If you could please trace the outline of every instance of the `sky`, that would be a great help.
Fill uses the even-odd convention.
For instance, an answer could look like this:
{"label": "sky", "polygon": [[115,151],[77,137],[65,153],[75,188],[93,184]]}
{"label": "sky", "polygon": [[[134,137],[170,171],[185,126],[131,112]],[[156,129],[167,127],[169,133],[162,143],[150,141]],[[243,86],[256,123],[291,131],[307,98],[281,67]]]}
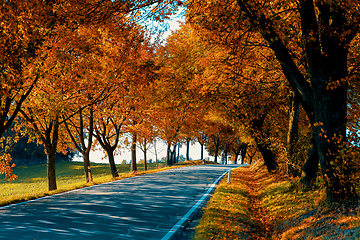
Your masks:
{"label": "sky", "polygon": [[[108,163],[108,160],[104,153],[100,149],[90,153],[90,161],[98,163]],[[121,154],[115,155],[115,164],[121,164],[125,159],[128,164],[131,159],[131,152],[126,149],[122,149]],[[189,154],[191,159],[196,160],[200,159],[201,155],[201,149],[200,145],[197,141],[196,143],[190,146]],[[156,146],[158,154],[158,160],[166,156],[166,149],[167,147],[165,143],[158,142]],[[151,146],[147,152],[147,156],[148,162],[151,158],[155,162],[154,148]],[[139,149],[137,149],[137,162],[141,162],[139,161],[145,158],[143,157],[143,152]],[[183,144],[180,148],[180,155],[186,156],[186,144]],[[204,159],[210,158],[209,157],[208,153],[204,148]],[[81,156],[79,157],[75,157],[73,161],[83,161]]]}

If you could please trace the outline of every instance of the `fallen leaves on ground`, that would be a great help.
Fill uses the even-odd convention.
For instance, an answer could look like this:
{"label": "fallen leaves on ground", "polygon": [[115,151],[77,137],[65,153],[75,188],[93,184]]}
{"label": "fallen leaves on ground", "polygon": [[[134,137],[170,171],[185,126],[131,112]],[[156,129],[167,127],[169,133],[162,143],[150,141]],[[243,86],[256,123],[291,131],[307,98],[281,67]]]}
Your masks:
{"label": "fallen leaves on ground", "polygon": [[194,239],[251,239],[255,240],[272,239],[360,239],[360,206],[355,204],[353,208],[333,208],[321,203],[325,192],[319,188],[304,192],[292,187],[297,179],[292,179],[283,174],[267,172],[266,168],[260,161],[256,164],[250,167],[243,167],[233,170],[231,176],[231,183],[227,183],[227,177],[223,179],[204,211],[203,217],[196,229]]}

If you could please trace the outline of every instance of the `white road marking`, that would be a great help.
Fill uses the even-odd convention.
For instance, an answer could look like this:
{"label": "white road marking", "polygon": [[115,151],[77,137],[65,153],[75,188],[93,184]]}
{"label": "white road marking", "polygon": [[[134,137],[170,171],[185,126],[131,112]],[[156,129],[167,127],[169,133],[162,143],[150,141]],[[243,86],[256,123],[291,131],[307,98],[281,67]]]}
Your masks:
{"label": "white road marking", "polygon": [[232,169],[229,169],[220,176],[210,187],[207,191],[196,203],[178,222],[172,227],[169,231],[161,240],[169,240],[173,235],[183,224],[191,215],[200,205],[215,187],[220,180]]}

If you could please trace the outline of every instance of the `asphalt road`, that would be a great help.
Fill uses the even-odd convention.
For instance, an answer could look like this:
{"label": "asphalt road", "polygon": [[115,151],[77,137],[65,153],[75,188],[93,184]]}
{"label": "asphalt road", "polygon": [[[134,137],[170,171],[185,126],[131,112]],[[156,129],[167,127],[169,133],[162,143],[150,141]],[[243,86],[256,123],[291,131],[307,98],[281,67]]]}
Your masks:
{"label": "asphalt road", "polygon": [[48,239],[52,240],[61,239],[75,240],[79,239],[86,240],[144,239],[171,239],[171,235],[187,218],[195,204],[199,205],[201,199],[207,202],[208,198],[203,197],[214,182],[225,172],[230,168],[238,167],[240,165],[205,165],[180,168],[121,180],[77,190],[37,200],[0,208],[0,239],[11,239],[34,240]]}

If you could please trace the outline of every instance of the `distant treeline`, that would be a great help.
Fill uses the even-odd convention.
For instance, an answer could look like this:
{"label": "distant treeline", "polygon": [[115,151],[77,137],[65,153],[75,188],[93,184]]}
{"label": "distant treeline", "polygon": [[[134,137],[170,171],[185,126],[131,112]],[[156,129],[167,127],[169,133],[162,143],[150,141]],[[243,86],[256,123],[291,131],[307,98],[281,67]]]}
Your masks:
{"label": "distant treeline", "polygon": [[[47,159],[44,148],[43,146],[34,142],[29,142],[29,138],[23,135],[16,143],[10,144],[11,148],[8,152],[10,153],[13,160],[11,161],[17,166],[26,166],[33,165],[42,164],[46,163]],[[68,151],[67,154],[57,153],[56,157],[56,161],[71,161],[75,154],[73,151]],[[16,133],[13,129],[7,130],[4,136],[9,137],[15,137]]]}

